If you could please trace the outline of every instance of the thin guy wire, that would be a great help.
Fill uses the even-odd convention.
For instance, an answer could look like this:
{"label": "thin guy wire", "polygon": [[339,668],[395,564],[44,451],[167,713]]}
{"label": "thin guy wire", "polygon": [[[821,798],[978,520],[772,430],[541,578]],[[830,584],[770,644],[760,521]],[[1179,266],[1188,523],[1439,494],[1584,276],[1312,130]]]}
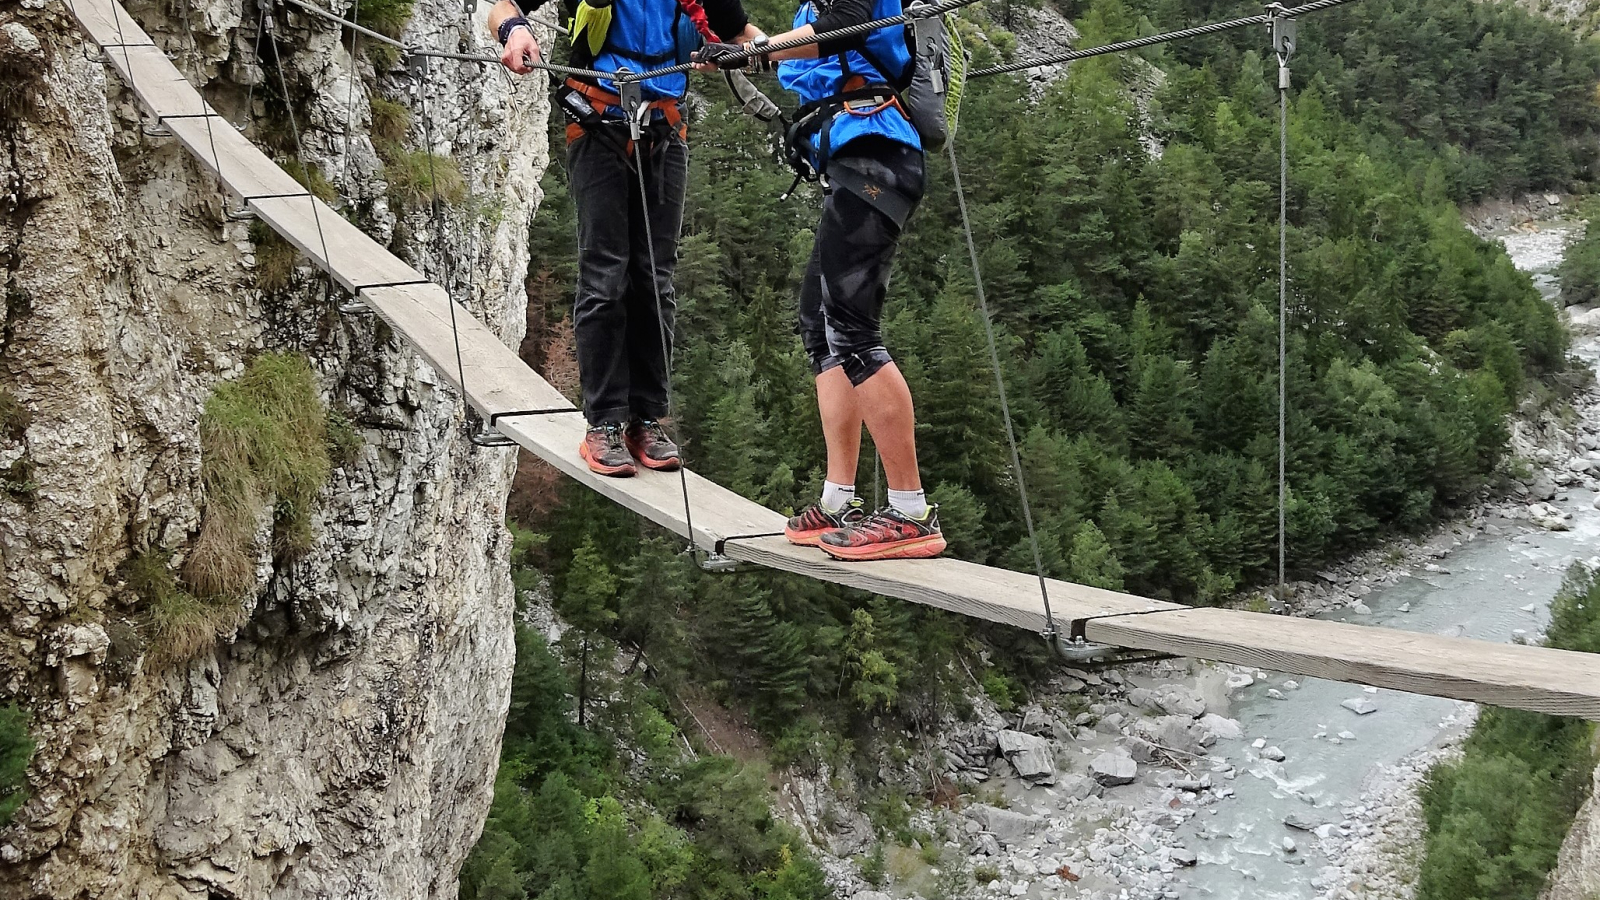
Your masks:
{"label": "thin guy wire", "polygon": [[1281,55],[1279,87],[1280,101],[1280,210],[1278,386],[1279,390],[1278,421],[1278,600],[1285,601],[1286,519],[1287,486],[1286,479],[1286,404],[1287,222],[1288,161],[1287,152],[1287,56]]}
{"label": "thin guy wire", "polygon": [[952,140],[945,143],[952,170],[952,177],[975,282],[976,295],[978,299],[999,397],[1013,469],[1017,480],[1022,509],[1032,552],[1047,624],[1045,637],[1054,641],[1058,636],[1051,608],[1041,554],[1033,519],[1012,418],[1004,384],[993,326],[988,308],[977,248]]}
{"label": "thin guy wire", "polygon": [[[668,325],[662,303],[649,209],[647,185],[645,181],[641,140],[633,140],[635,165],[640,193],[640,205],[650,266],[650,280],[655,303],[666,377],[666,394],[667,418],[672,418],[673,403],[672,370],[672,351]],[[680,443],[678,469],[684,505],[685,521],[690,553],[694,553],[697,549],[687,482],[687,470]],[[627,114],[632,116],[636,111],[628,110]]]}
{"label": "thin guy wire", "polygon": [[[331,300],[333,279],[331,275],[332,259],[328,252],[325,236],[320,220],[318,201],[312,189],[312,174],[304,158],[301,135],[294,115],[280,53],[277,49],[277,42],[275,37],[267,41],[274,55],[274,65],[278,74],[284,102],[291,129],[291,134],[294,141],[296,158],[305,179],[306,197],[310,206],[323,254],[330,271],[327,295]],[[267,15],[266,19],[270,31],[271,17]]]}
{"label": "thin guy wire", "polygon": [[[360,25],[305,0],[285,0],[289,3],[320,17],[339,23],[373,39],[398,49],[406,56],[418,56],[451,59],[473,62],[500,64],[500,57],[477,54],[466,54],[413,48],[402,42]],[[581,78],[614,79],[618,73],[563,66],[546,62],[529,60],[532,68]]]}
{"label": "thin guy wire", "polygon": [[[349,82],[347,93],[347,104],[344,128],[344,153],[341,166],[340,182],[342,190],[349,191],[349,177],[352,136],[353,100],[357,78],[357,44],[360,33],[352,28],[349,54],[350,66],[348,74]],[[353,0],[352,20],[358,20],[360,0]]]}
{"label": "thin guy wire", "polygon": [[[1203,25],[1181,30],[1072,51],[1041,59],[1027,60],[979,69],[969,74],[968,79],[1020,71],[1031,68],[1056,65],[1113,53],[1124,52],[1169,42],[1217,33],[1238,28],[1269,23],[1269,16],[1257,15],[1238,19]],[[1282,11],[1281,16],[1290,18],[1348,3],[1353,0],[1317,0],[1311,3]]]}
{"label": "thin guy wire", "polygon": [[[182,0],[181,7],[185,30],[189,38],[190,50],[190,63],[194,67],[196,82],[195,90],[201,101],[201,112],[207,112],[209,108],[201,88],[205,75],[197,40],[192,25],[189,0]],[[223,180],[219,153],[216,146],[211,117],[209,113],[203,117],[217,177],[223,189],[223,204],[224,218],[227,210],[227,183]]]}
{"label": "thin guy wire", "polygon": [[266,10],[264,6],[260,9],[258,20],[257,34],[254,47],[254,54],[257,66],[261,73],[261,77],[251,82],[247,90],[247,100],[245,106],[244,125],[239,126],[241,133],[249,126],[253,116],[253,94],[257,83],[265,79],[265,74],[261,58],[261,39],[265,30],[265,24]]}
{"label": "thin guy wire", "polygon": [[[434,230],[435,252],[442,237],[444,228],[443,214],[440,203],[434,165],[432,122],[426,99],[426,87],[428,79],[428,65],[424,57],[418,94],[423,118],[425,140],[427,144],[424,150],[426,156],[432,193],[430,197]],[[465,410],[470,404],[457,322],[456,305],[446,288],[446,301],[450,314],[450,322],[463,404],[463,419],[465,422]]]}

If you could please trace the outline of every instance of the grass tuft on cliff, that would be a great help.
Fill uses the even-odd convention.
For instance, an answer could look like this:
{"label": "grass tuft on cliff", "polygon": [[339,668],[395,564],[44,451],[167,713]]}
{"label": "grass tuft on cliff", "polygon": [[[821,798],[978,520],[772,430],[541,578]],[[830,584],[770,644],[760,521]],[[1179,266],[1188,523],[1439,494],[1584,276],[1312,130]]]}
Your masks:
{"label": "grass tuft on cliff", "polygon": [[[1425,853],[1419,875],[1418,900],[1533,900],[1540,896],[1575,815],[1588,794],[1595,761],[1593,724],[1581,720],[1485,706],[1457,762],[1438,765],[1427,776],[1421,795],[1426,830]],[[1551,607],[1551,623],[1545,644],[1555,648],[1600,653],[1600,575],[1580,565],[1572,568]]]}
{"label": "grass tuft on cliff", "polygon": [[357,23],[397,40],[414,14],[414,0],[362,0],[355,12],[354,19]]}
{"label": "grass tuft on cliff", "polygon": [[198,598],[180,585],[170,565],[170,554],[148,550],[131,558],[125,569],[129,586],[146,604],[146,635],[150,659],[157,668],[190,659],[212,648],[218,639],[230,635],[244,622],[245,608],[237,601],[227,597]]}
{"label": "grass tuft on cliff", "polygon": [[311,513],[316,496],[332,469],[328,411],[319,398],[313,371],[303,354],[265,353],[253,360],[240,379],[220,385],[207,403],[201,420],[202,476],[207,498],[201,534],[184,569],[184,579],[196,596],[242,598],[254,590],[258,534],[266,511],[272,510],[273,550],[279,556],[295,555],[309,549],[312,542]]}
{"label": "grass tuft on cliff", "polygon": [[456,160],[424,151],[404,149],[398,146],[379,146],[385,160],[384,177],[388,183],[391,202],[400,209],[416,209],[425,207],[436,201],[449,205],[462,203],[467,196],[467,183]]}
{"label": "grass tuft on cliff", "polygon": [[28,798],[26,774],[36,746],[29,733],[29,714],[14,702],[0,706],[0,826],[9,824],[14,814]]}

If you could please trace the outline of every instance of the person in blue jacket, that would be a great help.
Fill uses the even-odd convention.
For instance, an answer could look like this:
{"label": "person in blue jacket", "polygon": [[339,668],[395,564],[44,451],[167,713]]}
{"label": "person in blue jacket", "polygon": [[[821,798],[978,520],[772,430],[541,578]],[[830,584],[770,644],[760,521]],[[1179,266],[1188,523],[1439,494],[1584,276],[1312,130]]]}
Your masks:
{"label": "person in blue jacket", "polygon": [[[788,521],[785,534],[795,543],[816,545],[835,558],[851,560],[930,557],[946,548],[935,507],[928,504],[920,481],[914,435],[914,409],[909,387],[882,341],[880,323],[893,257],[904,223],[922,197],[925,179],[923,146],[892,85],[908,83],[913,61],[901,27],[879,29],[862,36],[766,53],[765,46],[902,14],[901,0],[808,0],[798,9],[791,32],[738,44],[709,43],[695,59],[724,68],[776,66],[780,82],[800,99],[798,148],[828,187],[811,257],[799,293],[799,327],[814,373],[827,450],[827,475],[821,499]],[[855,496],[854,485],[863,423],[880,454],[888,483],[888,507],[869,513]]]}
{"label": "person in blue jacket", "polygon": [[[681,73],[642,81],[642,98],[649,106],[649,121],[640,146],[635,149],[613,80],[572,78],[557,90],[557,104],[568,114],[567,169],[578,220],[578,278],[572,320],[588,431],[578,451],[591,470],[607,476],[634,476],[637,464],[663,471],[680,466],[679,452],[659,421],[668,413],[668,376],[676,305],[672,279],[677,257],[687,175],[687,131],[679,104],[687,89],[687,76]],[[703,40],[752,40],[760,36],[738,0],[562,0],[572,31],[571,67],[613,72],[624,67],[635,73],[683,62]],[[499,0],[489,15],[488,26],[503,47],[502,63],[514,73],[527,74],[541,54],[527,17],[547,0]],[[644,233],[647,216],[654,245],[654,269]],[[636,150],[644,165],[644,195],[635,168]]]}

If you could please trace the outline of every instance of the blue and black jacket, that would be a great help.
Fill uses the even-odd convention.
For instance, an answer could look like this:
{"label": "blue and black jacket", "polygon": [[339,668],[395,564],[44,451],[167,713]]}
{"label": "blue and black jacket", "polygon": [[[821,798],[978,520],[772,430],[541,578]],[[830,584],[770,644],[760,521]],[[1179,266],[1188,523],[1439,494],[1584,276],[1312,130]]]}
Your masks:
{"label": "blue and black jacket", "polygon": [[[878,29],[864,36],[819,43],[817,59],[782,60],[777,68],[781,85],[796,94],[803,108],[813,104],[822,104],[853,91],[862,85],[901,89],[909,80],[913,60],[900,26]],[[897,104],[869,104],[859,109],[842,109],[811,135],[814,169],[824,171],[828,159],[852,141],[874,135],[920,150],[922,145],[916,130]],[[809,24],[819,33],[903,14],[901,0],[836,0],[819,11],[816,0],[806,0],[796,14],[793,28]]]}
{"label": "blue and black jacket", "polygon": [[[570,66],[612,72],[625,67],[635,73],[687,61],[688,54],[700,46],[700,37],[677,0],[613,0],[612,21],[599,55],[592,55],[585,41],[580,40],[571,49]],[[717,35],[729,40],[743,32],[749,22],[740,0],[701,0],[709,24]],[[681,73],[642,82],[642,95],[648,101],[681,98],[687,91],[687,76]],[[530,15],[549,0],[513,0],[524,15]],[[564,17],[570,18],[575,12],[577,0],[561,0]],[[617,93],[616,84],[608,79],[590,82],[611,93]]]}

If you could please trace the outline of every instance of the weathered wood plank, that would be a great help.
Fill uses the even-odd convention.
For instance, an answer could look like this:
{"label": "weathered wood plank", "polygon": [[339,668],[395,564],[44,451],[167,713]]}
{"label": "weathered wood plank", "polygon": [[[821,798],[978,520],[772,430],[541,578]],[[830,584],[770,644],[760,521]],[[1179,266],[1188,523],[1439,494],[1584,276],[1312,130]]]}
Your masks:
{"label": "weathered wood plank", "polygon": [[368,289],[359,296],[417,346],[429,360],[453,385],[460,381],[455,346],[459,336],[461,354],[459,366],[464,371],[469,401],[483,416],[517,410],[573,407],[570,402],[528,367],[491,329],[458,305],[452,325],[451,304],[446,291],[435,283]]}
{"label": "weathered wood plank", "polygon": [[1196,609],[1088,622],[1087,635],[1090,640],[1199,658],[1206,658],[1317,677],[1600,721],[1600,655],[1406,632],[1362,625],[1217,609]]}
{"label": "weathered wood plank", "polygon": [[249,208],[308,256],[347,290],[353,292],[367,285],[425,281],[420,273],[397,258],[321,201],[305,197],[250,200]]}
{"label": "weathered wood plank", "polygon": [[[1058,627],[1087,618],[1087,637],[1093,641],[1237,663],[1319,677],[1600,720],[1600,656],[1409,633],[1355,625],[1212,609],[1188,609],[1129,595],[1051,580],[1048,587]],[[817,549],[794,547],[778,536],[728,541],[727,555],[775,568],[1035,631],[1044,629],[1045,619],[1036,579],[1026,574],[974,565],[952,559],[862,563],[834,562]],[[633,479],[609,479],[590,473],[576,451],[586,426],[580,414],[567,414],[501,419],[499,429],[567,475],[644,517],[709,548],[722,538],[780,531],[784,517],[691,473],[686,476],[693,526],[688,523],[678,474],[645,471]],[[417,348],[445,380],[460,389],[455,343],[459,335],[467,399],[482,412],[566,406],[564,398],[505,347],[488,327],[458,308],[453,329],[449,297],[435,284],[362,290],[361,297]],[[318,201],[289,198],[252,200],[252,209],[350,290],[381,283],[421,281],[422,276]],[[285,192],[288,176],[233,131],[209,151],[220,130],[204,134],[205,120],[172,120],[182,142],[241,196]],[[110,49],[107,56],[156,114],[167,116],[205,112],[203,101],[158,49],[142,46]],[[94,39],[112,43],[148,41],[113,0],[77,0],[79,20]]]}
{"label": "weathered wood plank", "polygon": [[230,193],[241,198],[305,193],[305,189],[254,145],[229,122],[219,115],[199,118],[168,119],[165,124],[206,169],[218,177]]}
{"label": "weathered wood plank", "polygon": [[104,56],[152,112],[158,117],[203,115],[214,112],[160,49],[154,46],[108,47]]}
{"label": "weathered wood plank", "polygon": [[153,41],[122,7],[119,3],[108,0],[66,0],[69,10],[73,14],[89,37],[103,48],[118,44],[139,45],[153,45]]}

